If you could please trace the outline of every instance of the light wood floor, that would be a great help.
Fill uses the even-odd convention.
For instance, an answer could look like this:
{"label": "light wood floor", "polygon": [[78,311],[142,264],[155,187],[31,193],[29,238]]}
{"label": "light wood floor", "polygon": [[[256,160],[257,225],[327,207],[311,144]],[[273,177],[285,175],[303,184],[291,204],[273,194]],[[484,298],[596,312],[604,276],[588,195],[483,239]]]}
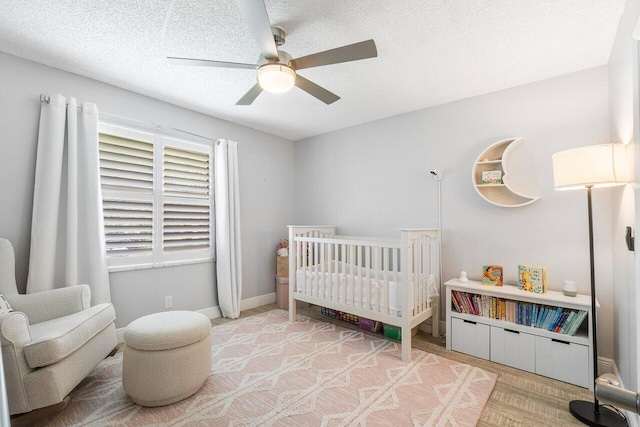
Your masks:
{"label": "light wood floor", "polygon": [[[478,426],[573,426],[582,426],[582,424],[573,418],[568,409],[569,402],[574,399],[591,400],[593,394],[589,390],[481,359],[448,350],[436,339],[419,331],[412,341],[412,347],[428,352],[485,369],[498,375],[497,383],[480,419]],[[358,327],[320,314],[318,307],[308,309],[298,310],[298,313],[320,320],[337,324],[351,329]],[[242,312],[241,318],[279,308],[275,303]],[[234,320],[220,318],[212,320],[213,326]]]}

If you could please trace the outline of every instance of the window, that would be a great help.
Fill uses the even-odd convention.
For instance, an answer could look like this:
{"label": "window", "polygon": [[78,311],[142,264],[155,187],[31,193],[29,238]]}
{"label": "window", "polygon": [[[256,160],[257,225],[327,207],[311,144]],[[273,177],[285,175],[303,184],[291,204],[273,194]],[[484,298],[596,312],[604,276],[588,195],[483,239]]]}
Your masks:
{"label": "window", "polygon": [[174,138],[158,133],[138,130],[101,123],[99,137],[100,164],[106,248],[110,269],[114,270],[165,265],[212,260],[214,252],[212,180],[212,145]]}

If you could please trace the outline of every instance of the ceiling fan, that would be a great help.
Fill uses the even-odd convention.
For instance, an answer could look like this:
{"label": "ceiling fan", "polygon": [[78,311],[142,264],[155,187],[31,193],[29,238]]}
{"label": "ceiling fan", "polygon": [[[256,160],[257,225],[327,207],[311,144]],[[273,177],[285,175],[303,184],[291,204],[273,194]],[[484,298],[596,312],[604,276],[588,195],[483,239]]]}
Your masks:
{"label": "ceiling fan", "polygon": [[265,5],[263,0],[235,0],[247,22],[250,31],[258,43],[261,51],[257,64],[238,63],[189,58],[167,57],[169,61],[173,64],[215,67],[247,69],[257,69],[257,82],[235,105],[250,105],[263,90],[274,93],[284,93],[296,86],[328,105],[340,99],[340,97],[296,73],[299,70],[314,67],[377,57],[377,51],[374,40],[369,40],[309,55],[294,59],[287,53],[278,49],[285,41],[285,32],[280,28],[271,26]]}

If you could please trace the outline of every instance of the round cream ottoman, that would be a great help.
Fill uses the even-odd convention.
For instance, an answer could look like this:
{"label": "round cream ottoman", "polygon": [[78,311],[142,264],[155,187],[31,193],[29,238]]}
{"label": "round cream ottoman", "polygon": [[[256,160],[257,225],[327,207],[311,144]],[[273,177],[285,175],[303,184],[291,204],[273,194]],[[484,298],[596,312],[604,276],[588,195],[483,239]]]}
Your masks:
{"label": "round cream ottoman", "polygon": [[123,369],[123,387],[134,402],[143,406],[158,406],[167,405],[189,397],[199,390],[209,375],[211,366],[211,322],[204,314],[188,311],[171,311],[144,316],[130,323],[124,332]]}

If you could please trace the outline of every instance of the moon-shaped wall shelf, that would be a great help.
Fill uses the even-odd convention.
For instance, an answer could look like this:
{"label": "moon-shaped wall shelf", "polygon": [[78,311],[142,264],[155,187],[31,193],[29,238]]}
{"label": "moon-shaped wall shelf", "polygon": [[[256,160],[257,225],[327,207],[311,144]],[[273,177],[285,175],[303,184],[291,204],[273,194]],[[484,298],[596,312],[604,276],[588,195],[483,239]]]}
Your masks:
{"label": "moon-shaped wall shelf", "polygon": [[[497,142],[489,147],[481,153],[474,164],[472,175],[473,185],[480,196],[488,202],[501,207],[518,207],[527,205],[537,201],[540,197],[533,197],[521,194],[511,188],[509,184],[509,180],[508,159],[511,152],[519,145],[523,142],[523,138],[512,138]],[[483,183],[482,178],[482,172],[487,171],[500,171],[502,176],[502,183]]]}

